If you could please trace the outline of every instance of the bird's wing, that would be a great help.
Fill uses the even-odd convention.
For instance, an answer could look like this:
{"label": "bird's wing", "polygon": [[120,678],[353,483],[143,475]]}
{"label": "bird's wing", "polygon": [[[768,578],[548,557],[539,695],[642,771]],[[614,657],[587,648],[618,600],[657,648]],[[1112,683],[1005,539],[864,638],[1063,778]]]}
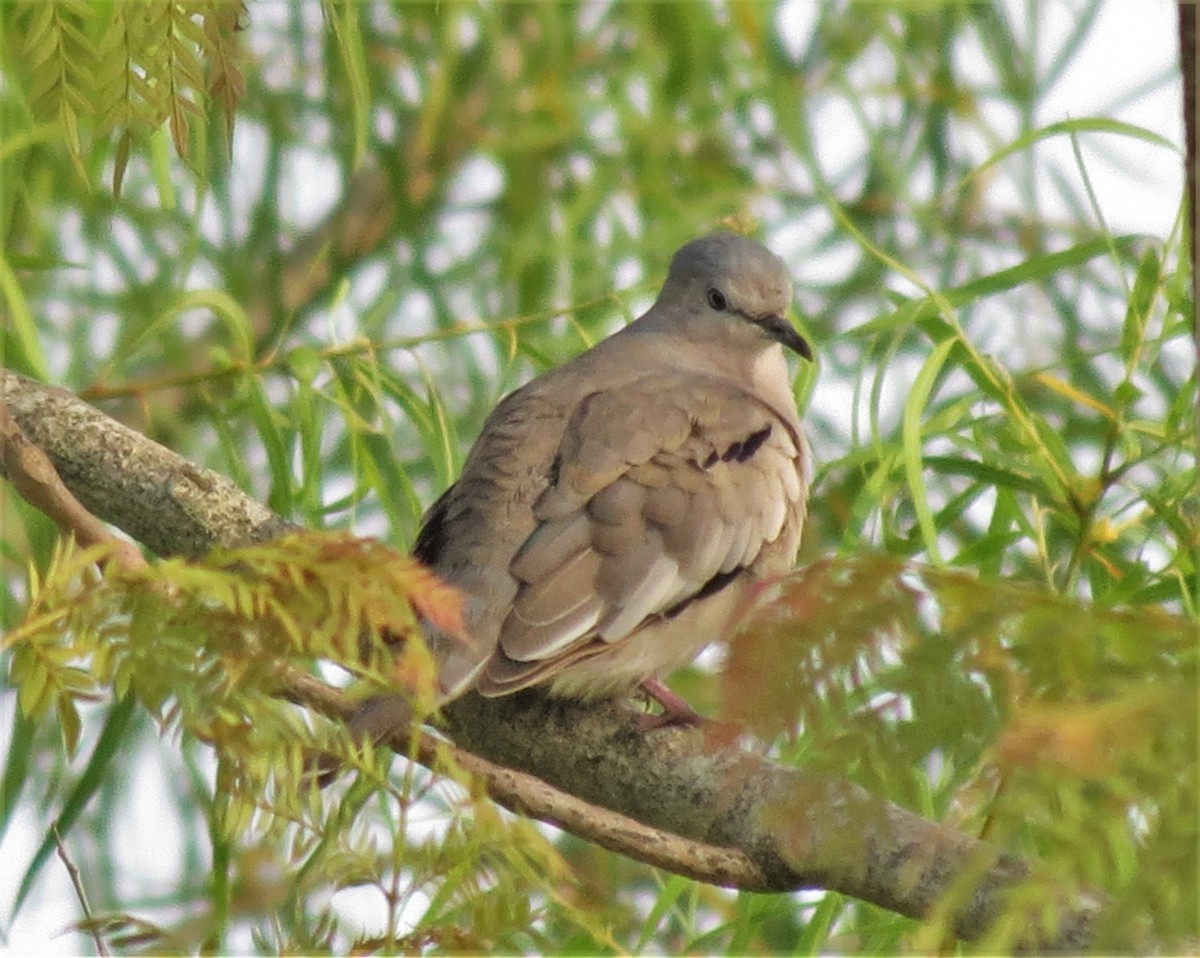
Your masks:
{"label": "bird's wing", "polygon": [[595,392],[584,398],[570,416],[550,470],[549,485],[533,505],[534,527],[513,558],[508,570],[519,585],[500,627],[497,653],[480,679],[480,690],[489,695],[520,688],[629,635],[650,619],[672,616],[689,603],[702,601],[755,564],[765,546],[802,521],[807,480],[797,424],[736,384],[713,377],[666,373],[615,389]]}

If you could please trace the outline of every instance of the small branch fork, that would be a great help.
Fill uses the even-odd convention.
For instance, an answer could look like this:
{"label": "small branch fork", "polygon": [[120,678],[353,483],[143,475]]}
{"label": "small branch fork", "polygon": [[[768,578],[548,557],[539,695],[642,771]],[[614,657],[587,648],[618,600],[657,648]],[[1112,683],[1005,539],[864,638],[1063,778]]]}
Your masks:
{"label": "small branch fork", "polygon": [[139,549],[132,543],[113,534],[111,530],[83,506],[63,482],[53,464],[43,450],[30,441],[11,414],[6,404],[0,399],[0,470],[24,499],[56,523],[64,535],[73,537],[83,547],[100,544],[111,544],[111,560],[126,568],[136,569],[145,567],[146,563]]}

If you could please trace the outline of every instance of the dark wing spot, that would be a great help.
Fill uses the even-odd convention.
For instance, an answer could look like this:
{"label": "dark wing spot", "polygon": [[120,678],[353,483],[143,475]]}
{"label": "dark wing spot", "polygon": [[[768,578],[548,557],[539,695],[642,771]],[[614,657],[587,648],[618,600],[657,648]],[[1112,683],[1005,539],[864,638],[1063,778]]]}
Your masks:
{"label": "dark wing spot", "polygon": [[559,481],[562,461],[562,456],[560,451],[554,458],[551,464],[548,477],[548,482],[549,486],[557,486]]}
{"label": "dark wing spot", "polygon": [[754,455],[771,434],[772,426],[768,423],[764,428],[749,435],[745,439],[731,444],[721,456],[722,461],[734,460],[739,463],[743,463]]}
{"label": "dark wing spot", "polygon": [[718,593],[733,581],[744,571],[744,567],[738,567],[726,572],[719,572],[711,578],[695,593],[672,606],[661,614],[663,619],[671,619],[678,615],[690,604]]}
{"label": "dark wing spot", "polygon": [[447,543],[446,519],[450,493],[454,488],[453,484],[437,501],[427,514],[423,525],[418,534],[412,553],[417,560],[428,566],[436,566]]}
{"label": "dark wing spot", "polygon": [[713,450],[704,461],[701,468],[707,469],[710,468],[718,462],[720,458],[717,453]]}

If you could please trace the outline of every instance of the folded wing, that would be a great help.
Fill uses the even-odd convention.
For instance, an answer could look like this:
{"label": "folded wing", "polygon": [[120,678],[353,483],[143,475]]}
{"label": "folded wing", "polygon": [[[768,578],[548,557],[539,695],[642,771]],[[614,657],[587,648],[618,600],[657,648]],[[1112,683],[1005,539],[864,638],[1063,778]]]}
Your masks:
{"label": "folded wing", "polygon": [[790,421],[749,393],[724,379],[668,375],[587,396],[571,414],[550,471],[549,485],[533,505],[534,527],[515,554],[508,570],[518,583],[516,596],[500,627],[497,651],[479,679],[483,694],[500,694],[532,684],[573,662],[627,639],[648,622],[673,615],[692,602],[703,601],[743,572],[752,571],[765,547],[802,521],[806,476],[800,438]]}

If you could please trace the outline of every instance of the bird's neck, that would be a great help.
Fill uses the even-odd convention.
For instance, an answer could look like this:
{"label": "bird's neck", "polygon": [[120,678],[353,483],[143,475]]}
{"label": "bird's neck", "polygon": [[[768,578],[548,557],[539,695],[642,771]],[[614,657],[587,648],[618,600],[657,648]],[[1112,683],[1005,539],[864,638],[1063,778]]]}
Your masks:
{"label": "bird's neck", "polygon": [[748,349],[745,342],[730,342],[713,333],[712,324],[697,324],[697,331],[685,337],[661,331],[657,326],[643,320],[626,327],[619,335],[631,341],[644,338],[644,345],[637,351],[652,356],[661,356],[660,348],[670,354],[681,367],[693,368],[702,373],[720,376],[741,384],[753,393],[766,400],[777,410],[795,409],[791,376],[783,348],[779,343],[763,343],[759,349]]}

